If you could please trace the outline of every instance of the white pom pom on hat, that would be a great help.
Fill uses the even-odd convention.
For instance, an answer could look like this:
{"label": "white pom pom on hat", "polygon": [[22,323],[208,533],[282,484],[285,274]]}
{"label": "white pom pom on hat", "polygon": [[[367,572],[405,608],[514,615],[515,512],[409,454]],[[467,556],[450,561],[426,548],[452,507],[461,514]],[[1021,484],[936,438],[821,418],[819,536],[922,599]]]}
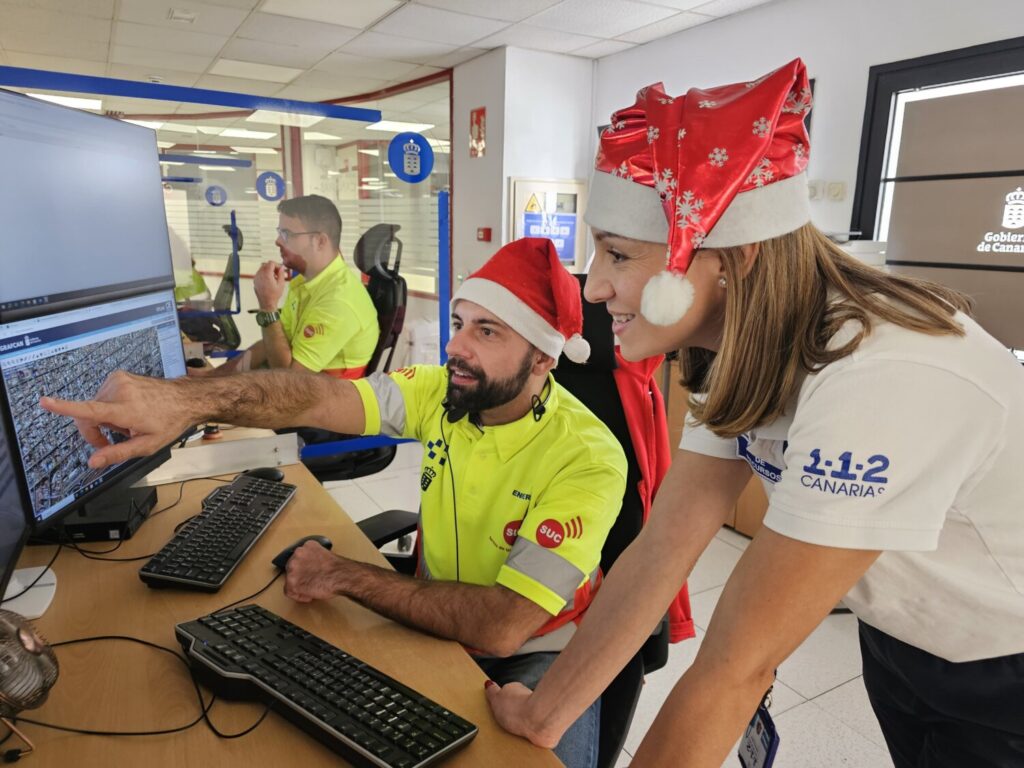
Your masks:
{"label": "white pom pom on hat", "polygon": [[567,339],[563,348],[563,354],[572,362],[580,364],[588,362],[591,351],[590,343],[578,333]]}
{"label": "white pom pom on hat", "polygon": [[670,271],[662,271],[650,279],[644,287],[641,296],[641,313],[645,319],[655,325],[668,326],[679,321],[692,305],[694,297],[694,286],[684,275]]}

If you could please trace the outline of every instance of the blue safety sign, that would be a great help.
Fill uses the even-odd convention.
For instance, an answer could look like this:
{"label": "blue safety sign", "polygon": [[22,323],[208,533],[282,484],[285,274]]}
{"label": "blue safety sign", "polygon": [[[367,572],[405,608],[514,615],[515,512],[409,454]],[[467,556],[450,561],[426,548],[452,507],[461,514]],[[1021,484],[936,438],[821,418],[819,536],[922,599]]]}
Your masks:
{"label": "blue safety sign", "polygon": [[223,206],[227,200],[227,192],[222,186],[216,185],[209,185],[205,191],[205,200],[212,206]]}
{"label": "blue safety sign", "polygon": [[527,237],[542,237],[550,239],[554,244],[559,255],[560,261],[575,262],[575,244],[577,216],[573,213],[559,213],[525,212],[523,232]]}
{"label": "blue safety sign", "polygon": [[273,202],[281,199],[285,193],[285,182],[281,175],[272,171],[265,171],[257,177],[255,186],[258,196],[265,200]]}
{"label": "blue safety sign", "polygon": [[434,153],[426,138],[420,134],[412,132],[405,132],[395,136],[390,143],[388,151],[388,162],[393,173],[401,180],[411,183],[419,183],[428,178],[432,170],[434,161]]}

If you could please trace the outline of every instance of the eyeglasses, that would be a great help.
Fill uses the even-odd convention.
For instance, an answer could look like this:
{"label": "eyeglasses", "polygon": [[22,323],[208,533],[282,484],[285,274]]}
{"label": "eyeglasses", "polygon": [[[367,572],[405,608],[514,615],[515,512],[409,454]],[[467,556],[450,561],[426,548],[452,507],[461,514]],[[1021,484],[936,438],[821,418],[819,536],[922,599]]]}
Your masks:
{"label": "eyeglasses", "polygon": [[280,239],[283,243],[287,243],[291,237],[303,235],[311,235],[318,234],[321,232],[317,231],[294,232],[287,229],[280,228],[276,228],[276,230]]}

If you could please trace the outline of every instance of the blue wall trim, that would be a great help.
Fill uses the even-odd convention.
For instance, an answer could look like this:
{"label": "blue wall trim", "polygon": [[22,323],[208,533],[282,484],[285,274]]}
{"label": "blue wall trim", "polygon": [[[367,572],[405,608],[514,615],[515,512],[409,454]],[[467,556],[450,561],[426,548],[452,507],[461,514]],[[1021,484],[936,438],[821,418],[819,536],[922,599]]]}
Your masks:
{"label": "blue wall trim", "polygon": [[300,454],[303,459],[331,456],[351,452],[410,442],[415,442],[410,439],[393,438],[385,435],[374,435],[326,443],[320,443],[303,446]]}
{"label": "blue wall trim", "polygon": [[103,77],[79,75],[18,67],[0,66],[0,85],[63,91],[205,104],[251,110],[263,109],[366,122],[377,122],[381,120],[381,112],[377,110],[314,102],[309,102],[154,83],[147,83]]}
{"label": "blue wall trim", "polygon": [[446,348],[450,337],[451,269],[449,227],[449,208],[450,192],[442,190],[438,196],[438,282],[440,345],[440,364],[444,365],[447,360]]}
{"label": "blue wall trim", "polygon": [[240,159],[215,157],[211,156],[167,154],[161,153],[159,157],[160,162],[179,162],[194,165],[205,165],[249,168],[253,165],[252,161]]}

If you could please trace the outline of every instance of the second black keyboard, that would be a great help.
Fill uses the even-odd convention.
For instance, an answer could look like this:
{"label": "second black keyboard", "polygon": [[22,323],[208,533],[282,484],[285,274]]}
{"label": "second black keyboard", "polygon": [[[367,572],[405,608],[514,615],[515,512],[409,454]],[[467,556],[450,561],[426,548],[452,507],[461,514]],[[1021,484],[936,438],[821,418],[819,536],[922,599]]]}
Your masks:
{"label": "second black keyboard", "polygon": [[256,541],[295,494],[296,486],[240,474],[231,484],[216,489],[203,500],[201,512],[187,522],[177,534],[139,570],[140,579],[152,587],[173,587],[213,592],[219,590]]}

